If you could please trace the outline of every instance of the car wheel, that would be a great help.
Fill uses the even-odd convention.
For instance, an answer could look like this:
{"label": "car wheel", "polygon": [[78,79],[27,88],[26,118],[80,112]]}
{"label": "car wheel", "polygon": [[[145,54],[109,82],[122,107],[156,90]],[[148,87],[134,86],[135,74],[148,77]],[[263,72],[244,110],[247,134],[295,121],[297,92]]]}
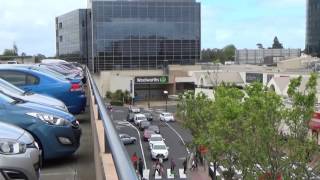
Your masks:
{"label": "car wheel", "polygon": [[133,140],[132,143],[132,144],[136,144],[135,143],[136,140]]}

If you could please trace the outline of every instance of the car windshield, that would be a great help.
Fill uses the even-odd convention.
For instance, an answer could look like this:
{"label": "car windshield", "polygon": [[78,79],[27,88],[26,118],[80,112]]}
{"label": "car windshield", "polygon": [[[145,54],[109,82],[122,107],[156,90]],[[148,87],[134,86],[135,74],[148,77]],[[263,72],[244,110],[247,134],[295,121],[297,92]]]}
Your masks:
{"label": "car windshield", "polygon": [[158,150],[165,150],[166,148],[166,146],[164,145],[153,145],[153,149]]}
{"label": "car windshield", "polygon": [[169,117],[173,115],[170,114],[164,114],[165,117]]}
{"label": "car windshield", "polygon": [[22,95],[24,94],[24,91],[13,85],[4,80],[0,79],[0,90],[3,90],[11,92],[15,94]]}
{"label": "car windshield", "polygon": [[5,95],[1,93],[0,94],[0,101],[3,102],[11,103],[15,102],[15,100],[11,98],[10,97]]}
{"label": "car windshield", "polygon": [[164,140],[160,137],[152,137],[151,136],[150,141],[161,141]]}
{"label": "car windshield", "polygon": [[142,117],[137,117],[138,120],[146,120],[146,117],[144,117],[140,116]]}

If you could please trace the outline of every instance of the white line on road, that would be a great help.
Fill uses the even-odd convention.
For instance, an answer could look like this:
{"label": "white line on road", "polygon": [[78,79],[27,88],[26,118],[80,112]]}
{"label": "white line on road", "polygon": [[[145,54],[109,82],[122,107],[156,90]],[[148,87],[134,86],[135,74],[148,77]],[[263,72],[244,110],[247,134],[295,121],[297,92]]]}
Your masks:
{"label": "white line on road", "polygon": [[144,162],[144,166],[146,170],[147,168],[145,157],[144,152],[142,145],[141,137],[140,132],[136,127],[129,123],[129,126],[133,128],[137,131],[139,138],[139,142],[142,153],[143,158]]}
{"label": "white line on road", "polygon": [[188,148],[187,149],[186,144],[182,137],[171,125],[166,122],[165,124],[173,131],[175,132],[178,137],[179,137],[183,144],[186,148],[187,153],[189,154],[190,152]]}

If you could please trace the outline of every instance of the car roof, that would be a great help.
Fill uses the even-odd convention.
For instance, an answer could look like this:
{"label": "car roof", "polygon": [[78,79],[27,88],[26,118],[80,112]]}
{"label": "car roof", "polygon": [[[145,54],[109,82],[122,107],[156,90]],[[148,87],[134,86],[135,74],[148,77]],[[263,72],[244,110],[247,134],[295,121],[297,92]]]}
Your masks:
{"label": "car roof", "polygon": [[130,136],[127,134],[122,133],[120,134],[118,135],[120,136]]}
{"label": "car roof", "polygon": [[145,117],[145,115],[140,113],[139,114],[135,114],[135,116],[140,117]]}
{"label": "car roof", "polygon": [[156,145],[165,145],[166,147],[166,144],[162,141],[158,141],[153,143],[152,142],[153,146]]}
{"label": "car roof", "polygon": [[161,137],[162,139],[162,135],[158,134],[154,134],[150,136],[153,137]]}

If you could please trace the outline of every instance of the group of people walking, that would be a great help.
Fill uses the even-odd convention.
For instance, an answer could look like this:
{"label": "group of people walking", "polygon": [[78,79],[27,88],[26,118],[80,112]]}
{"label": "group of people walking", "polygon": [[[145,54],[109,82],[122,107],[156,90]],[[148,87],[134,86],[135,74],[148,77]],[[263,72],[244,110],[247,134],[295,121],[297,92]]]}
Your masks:
{"label": "group of people walking", "polygon": [[[143,178],[143,176],[144,164],[141,158],[138,157],[136,153],[134,153],[131,158],[131,160],[135,169],[138,173],[141,178],[142,180]],[[157,172],[158,177],[159,176],[162,176],[164,171],[163,159],[161,158],[160,158],[156,160],[153,166],[153,175],[155,176]],[[189,170],[192,171],[197,169],[198,167],[198,158],[199,157],[195,156],[193,158],[192,156],[191,166]],[[171,175],[175,176],[175,172],[176,164],[174,160],[172,159],[171,158],[170,167],[170,171]],[[186,174],[188,163],[188,162],[187,158],[185,158],[182,164],[183,165],[184,173],[185,174]]]}

